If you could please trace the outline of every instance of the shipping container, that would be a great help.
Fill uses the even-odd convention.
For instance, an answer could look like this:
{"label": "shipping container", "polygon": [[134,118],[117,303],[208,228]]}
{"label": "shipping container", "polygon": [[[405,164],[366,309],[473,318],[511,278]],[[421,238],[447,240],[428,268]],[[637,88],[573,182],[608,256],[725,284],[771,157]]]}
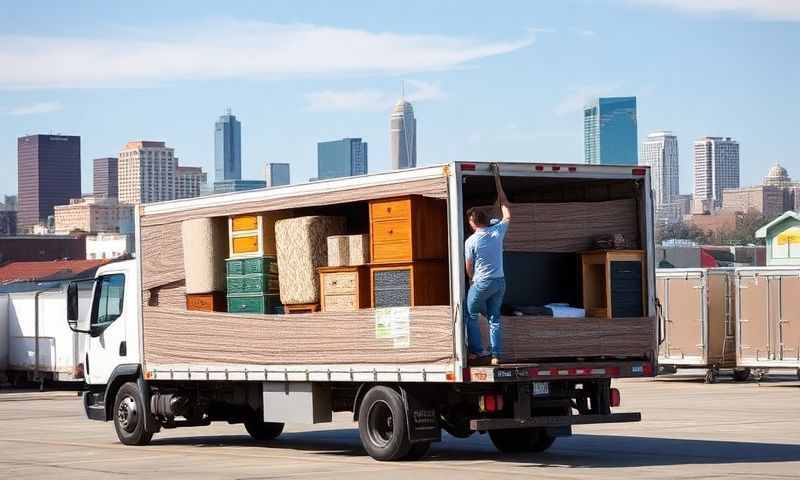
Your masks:
{"label": "shipping container", "polygon": [[760,370],[758,375],[763,376],[767,369],[793,369],[800,377],[800,300],[800,269],[793,267],[758,267],[736,269],[737,337],[737,366]]}
{"label": "shipping container", "polygon": [[721,369],[730,370],[737,381],[747,380],[750,370],[736,368],[735,339],[735,301],[733,269],[693,269],[657,269],[656,274],[657,295],[661,304],[664,328],[664,338],[659,349],[659,368],[662,373],[672,373],[683,368],[706,369],[705,379],[707,383],[715,383]]}

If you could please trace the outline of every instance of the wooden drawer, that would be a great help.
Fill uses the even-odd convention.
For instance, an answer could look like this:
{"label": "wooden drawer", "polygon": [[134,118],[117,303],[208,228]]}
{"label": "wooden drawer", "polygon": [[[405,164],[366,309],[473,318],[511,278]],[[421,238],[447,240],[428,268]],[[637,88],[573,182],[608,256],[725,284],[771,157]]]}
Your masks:
{"label": "wooden drawer", "polygon": [[322,273],[323,287],[325,292],[332,295],[351,294],[355,293],[358,286],[358,274],[355,272],[343,272],[339,273]]}
{"label": "wooden drawer", "polygon": [[412,258],[411,243],[406,241],[407,242],[391,242],[373,243],[373,261],[376,263],[385,263],[409,261]]}
{"label": "wooden drawer", "polygon": [[231,218],[230,226],[232,231],[235,232],[257,230],[259,226],[258,220],[258,216],[254,215],[244,215],[242,216],[236,216]]}
{"label": "wooden drawer", "polygon": [[411,229],[410,222],[406,220],[391,220],[387,221],[374,222],[373,226],[373,242],[377,243],[390,242],[409,242],[411,237]]}
{"label": "wooden drawer", "polygon": [[258,235],[248,235],[246,236],[241,236],[233,237],[231,241],[232,251],[232,255],[238,255],[254,253],[259,253],[259,240]]}
{"label": "wooden drawer", "polygon": [[371,218],[374,222],[376,220],[389,219],[410,218],[411,206],[410,199],[403,199],[401,200],[373,201],[370,205],[371,213]]}
{"label": "wooden drawer", "polygon": [[222,292],[211,292],[213,293],[201,294],[186,294],[186,310],[212,311],[225,311],[225,294]]}
{"label": "wooden drawer", "polygon": [[323,297],[322,304],[323,311],[354,311],[358,310],[358,304],[355,294],[349,295],[327,295]]}

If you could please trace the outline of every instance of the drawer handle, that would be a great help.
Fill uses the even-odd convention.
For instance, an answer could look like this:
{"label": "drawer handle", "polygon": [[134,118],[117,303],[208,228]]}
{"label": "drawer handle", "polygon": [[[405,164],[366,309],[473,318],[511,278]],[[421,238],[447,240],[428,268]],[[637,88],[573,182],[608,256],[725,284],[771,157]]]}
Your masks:
{"label": "drawer handle", "polygon": [[394,233],[393,229],[391,229],[387,232],[390,234],[393,234]]}
{"label": "drawer handle", "polygon": [[386,208],[387,213],[390,213],[391,211],[391,207],[387,207],[387,210]]}
{"label": "drawer handle", "polygon": [[333,285],[337,285],[337,280],[336,282],[335,280],[330,283]]}

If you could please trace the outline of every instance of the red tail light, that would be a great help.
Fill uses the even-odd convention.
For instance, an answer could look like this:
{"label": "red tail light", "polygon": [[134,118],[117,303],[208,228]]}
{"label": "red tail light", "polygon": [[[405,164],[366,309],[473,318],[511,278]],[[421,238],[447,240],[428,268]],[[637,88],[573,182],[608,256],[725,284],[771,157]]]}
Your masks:
{"label": "red tail light", "polygon": [[572,173],[573,173],[577,171],[577,167],[571,166],[569,168],[568,166],[568,171]]}
{"label": "red tail light", "polygon": [[484,398],[484,402],[485,408],[487,412],[492,413],[496,411],[497,409],[496,400],[494,395],[485,395]]}
{"label": "red tail light", "polygon": [[636,168],[632,169],[632,175],[637,176],[645,176],[647,172],[647,169],[643,168]]}
{"label": "red tail light", "polygon": [[610,391],[610,406],[613,407],[619,407],[621,403],[621,396],[620,391],[616,388],[611,388]]}
{"label": "red tail light", "polygon": [[551,167],[552,171],[556,172],[560,171],[561,167],[559,166],[553,166]]}
{"label": "red tail light", "polygon": [[540,172],[544,170],[544,166],[540,165],[535,165],[535,170]]}
{"label": "red tail light", "polygon": [[476,169],[476,164],[469,163],[465,163],[460,166],[462,171],[475,171]]}

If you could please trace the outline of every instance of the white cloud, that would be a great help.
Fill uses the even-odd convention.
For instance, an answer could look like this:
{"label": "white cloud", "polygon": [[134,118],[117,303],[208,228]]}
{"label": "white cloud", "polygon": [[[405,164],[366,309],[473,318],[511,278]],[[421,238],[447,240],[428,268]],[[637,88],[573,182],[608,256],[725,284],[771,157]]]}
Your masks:
{"label": "white cloud", "polygon": [[796,0],[626,0],[631,4],[671,8],[689,13],[700,14],[730,13],[750,16],[761,20],[778,21],[800,21],[800,2]]}
{"label": "white cloud", "polygon": [[[388,111],[397,100],[400,92],[392,92],[374,89],[364,89],[360,90],[328,90],[306,94],[307,108],[314,111]],[[405,82],[407,86],[405,96],[409,101],[418,103],[445,99],[445,94],[437,83],[410,80]]]}
{"label": "white cloud", "polygon": [[55,112],[63,110],[63,105],[59,102],[50,101],[46,102],[40,102],[16,107],[9,110],[9,114],[14,115],[27,115],[49,113]]}
{"label": "white cloud", "polygon": [[535,33],[531,32],[513,41],[485,41],[472,38],[441,35],[384,33],[304,24],[279,24],[256,21],[220,20],[167,29],[147,28],[148,34],[145,39],[129,28],[106,38],[0,35],[0,88],[18,88],[152,85],[165,81],[192,79],[246,78],[316,74],[350,74],[369,73],[392,74],[449,69],[483,58],[511,52],[532,45]]}
{"label": "white cloud", "polygon": [[573,89],[561,99],[554,109],[554,113],[560,116],[576,113],[582,111],[584,106],[588,104],[592,99],[596,97],[609,95],[615,88],[607,86],[584,86]]}

